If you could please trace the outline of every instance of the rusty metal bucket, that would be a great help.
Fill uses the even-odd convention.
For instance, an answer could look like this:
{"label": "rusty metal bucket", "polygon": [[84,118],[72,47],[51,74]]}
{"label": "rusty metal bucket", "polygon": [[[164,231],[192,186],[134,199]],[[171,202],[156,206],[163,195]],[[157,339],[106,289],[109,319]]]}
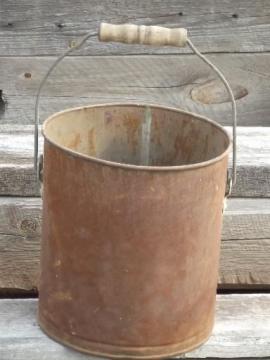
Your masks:
{"label": "rusty metal bucket", "polygon": [[[70,109],[53,115],[44,123],[43,214],[39,317],[40,326],[52,338],[81,351],[111,358],[161,358],[188,351],[206,341],[210,335],[214,321],[223,203],[226,184],[228,155],[230,147],[230,138],[221,126],[206,118],[177,109],[146,104],[107,104]],[[146,113],[151,110],[151,130],[147,165],[142,158],[142,142]]]}

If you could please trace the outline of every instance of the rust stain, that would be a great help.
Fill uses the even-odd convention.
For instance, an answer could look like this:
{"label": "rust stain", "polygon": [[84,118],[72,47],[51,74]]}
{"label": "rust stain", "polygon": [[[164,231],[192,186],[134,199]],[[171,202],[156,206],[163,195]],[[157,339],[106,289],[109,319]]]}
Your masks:
{"label": "rust stain", "polygon": [[203,156],[203,160],[207,160],[208,159],[209,147],[209,135],[206,135],[204,143],[204,145],[202,153]]}
{"label": "rust stain", "polygon": [[94,156],[96,156],[96,135],[95,130],[93,127],[92,129],[88,131],[88,137],[89,151],[89,155]]}
{"label": "rust stain", "polygon": [[138,131],[141,124],[141,120],[140,122],[139,119],[129,115],[128,113],[124,118],[123,121],[123,125],[125,126],[127,133],[127,141],[131,148],[134,154],[136,152],[138,145]]}
{"label": "rust stain", "polygon": [[154,120],[153,118],[152,120],[152,126],[154,130],[158,130],[159,128],[159,122]]}
{"label": "rust stain", "polygon": [[[190,150],[189,149],[188,143],[189,141],[188,137],[186,137],[180,134],[177,134],[176,138],[175,136],[174,147],[174,152],[173,159],[171,160],[180,161],[181,165],[183,163],[185,163],[187,156]],[[181,153],[181,159],[179,159],[179,153]]]}
{"label": "rust stain", "polygon": [[[174,147],[174,153],[172,159],[173,162],[177,161],[177,164],[187,164],[194,160],[193,159],[194,147],[198,146],[197,141],[200,137],[200,130],[190,123],[190,128],[189,130],[185,135],[181,134],[177,134],[175,138]],[[179,153],[181,153],[181,160],[179,157]]]}
{"label": "rust stain", "polygon": [[61,266],[61,260],[59,259],[54,262],[54,266],[57,267]]}
{"label": "rust stain", "polygon": [[78,150],[78,147],[81,142],[81,136],[79,133],[75,134],[74,133],[74,137],[72,141],[71,140],[67,146],[69,148],[73,150]]}
{"label": "rust stain", "polygon": [[160,126],[159,120],[155,119],[153,119],[152,122],[152,135],[151,140],[152,142],[154,138],[154,143],[159,147],[161,148],[162,146],[161,136],[162,128]]}
{"label": "rust stain", "polygon": [[58,291],[56,292],[51,295],[54,298],[52,299],[63,301],[69,301],[73,300],[73,298],[70,292],[68,291]]}
{"label": "rust stain", "polygon": [[110,111],[106,111],[104,116],[105,118],[105,125],[107,125],[111,123],[113,119],[112,115]]}

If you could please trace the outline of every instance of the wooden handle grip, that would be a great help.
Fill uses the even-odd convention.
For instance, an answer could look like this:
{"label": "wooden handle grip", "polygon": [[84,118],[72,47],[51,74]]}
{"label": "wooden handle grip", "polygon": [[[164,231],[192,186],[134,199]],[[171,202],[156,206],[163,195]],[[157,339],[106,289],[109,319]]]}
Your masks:
{"label": "wooden handle grip", "polygon": [[171,29],[163,27],[155,26],[150,26],[127,24],[117,25],[105,23],[101,23],[99,33],[99,40],[107,42],[111,41],[116,42],[120,42],[130,44],[138,44],[160,46],[171,46],[182,47],[186,45],[187,37],[187,30],[183,28],[175,28]]}

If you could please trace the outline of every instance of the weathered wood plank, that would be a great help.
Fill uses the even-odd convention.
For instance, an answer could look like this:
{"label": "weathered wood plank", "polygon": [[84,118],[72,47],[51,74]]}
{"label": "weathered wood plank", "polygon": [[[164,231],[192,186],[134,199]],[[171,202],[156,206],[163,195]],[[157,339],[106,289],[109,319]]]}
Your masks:
{"label": "weathered wood plank", "polygon": [[30,198],[8,197],[0,197],[0,235],[13,236],[23,238],[27,238],[40,236],[41,230],[41,212],[42,202],[41,198]]}
{"label": "weathered wood plank", "polygon": [[[270,294],[248,294],[235,295],[217,295],[217,307],[215,327],[212,335],[208,341],[198,349],[183,355],[180,357],[201,359],[202,358],[216,358],[220,359],[225,358],[236,359],[248,357],[256,359],[269,356],[270,352]],[[6,300],[2,299],[0,302],[0,355],[1,359],[6,359],[21,360],[23,355],[25,359],[34,360],[41,358],[44,360],[82,360],[84,359],[93,360],[97,358],[74,351],[55,342],[45,335],[39,328],[36,317],[37,307],[37,300],[32,299],[16,300]]]}
{"label": "weathered wood plank", "polygon": [[222,288],[224,283],[224,287],[233,289],[238,287],[242,288],[255,286],[258,285],[262,285],[261,288],[265,287],[269,288],[270,282],[270,264],[269,260],[270,256],[270,239],[259,239],[253,240],[249,239],[241,240],[222,241],[221,246],[221,253],[219,277],[219,287]]}
{"label": "weathered wood plank", "polygon": [[[108,102],[144,101],[182,108],[206,115],[224,125],[231,125],[231,110],[227,93],[224,87],[206,65],[193,56],[171,56],[82,57],[68,57],[54,72],[44,90],[41,102],[41,119],[44,120],[49,114],[62,109],[82,104]],[[242,126],[270,126],[269,82],[270,74],[270,54],[211,54],[210,59],[222,69],[232,85],[237,102],[238,112],[238,124]],[[33,123],[34,96],[42,78],[54,59],[50,57],[28,58],[12,58],[0,57],[0,71],[1,89],[3,93],[3,100],[0,104],[0,123],[11,123],[26,124]]]}
{"label": "weathered wood plank", "polygon": [[19,1],[13,0],[2,1],[0,11],[1,15],[0,30],[0,54],[5,55],[43,55],[59,53],[66,47],[69,41],[89,31],[93,33],[84,50],[79,53],[94,55],[100,54],[175,53],[183,50],[172,48],[162,48],[118,45],[110,45],[98,42],[96,35],[100,21],[119,23],[129,22],[138,24],[157,25],[172,27],[185,27],[189,29],[190,35],[196,44],[205,52],[252,52],[269,51],[270,47],[269,33],[270,25],[270,3],[266,0],[238,0],[236,4],[234,0],[218,1],[204,0],[197,2],[186,0],[170,0],[165,2],[160,0],[147,1],[143,3],[139,0],[125,1],[115,0],[113,3],[109,0],[100,1],[96,0],[82,0],[75,6],[68,0],[62,0],[61,2],[36,0],[33,4],[30,0]]}
{"label": "weathered wood plank", "polygon": [[234,198],[227,199],[227,206],[224,214],[222,238],[225,242],[227,240],[262,239],[270,238],[270,199]]}
{"label": "weathered wood plank", "polygon": [[[224,215],[224,224],[222,238],[219,284],[220,288],[247,287],[261,285],[261,287],[270,286],[270,265],[269,261],[270,253],[270,199],[230,199]],[[41,217],[41,198],[26,198],[0,197],[0,289],[14,289],[31,290],[38,286]]]}
{"label": "weathered wood plank", "polygon": [[[29,125],[0,125],[0,195],[39,196],[39,192],[37,186],[33,169],[33,126]],[[237,184],[233,191],[233,196],[238,197],[270,197],[270,144],[269,140],[270,134],[270,128],[248,127],[238,127],[238,153]],[[42,147],[42,139],[40,139],[40,146]]]}
{"label": "weathered wood plank", "polygon": [[2,234],[0,236],[0,249],[1,257],[0,266],[1,270],[0,283],[0,289],[6,290],[11,288],[16,294],[16,290],[26,290],[24,291],[36,290],[38,285],[39,271],[40,240],[40,239],[36,237],[29,238]]}
{"label": "weathered wood plank", "polygon": [[40,242],[41,218],[41,199],[37,198],[4,198],[0,197],[0,285],[1,289],[31,290],[37,287],[38,274],[39,270]]}

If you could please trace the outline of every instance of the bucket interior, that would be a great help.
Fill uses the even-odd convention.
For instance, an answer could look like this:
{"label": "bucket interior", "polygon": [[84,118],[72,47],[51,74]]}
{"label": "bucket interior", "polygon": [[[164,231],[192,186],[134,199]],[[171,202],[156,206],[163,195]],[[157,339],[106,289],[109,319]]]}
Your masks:
{"label": "bucket interior", "polygon": [[[55,114],[46,121],[43,128],[43,134],[50,141],[57,145],[84,155],[108,161],[132,165],[163,166],[176,166],[200,163],[217,158],[227,150],[230,144],[229,136],[220,126],[203,118],[179,110],[152,106],[148,108],[144,105],[109,105],[78,108]],[[149,121],[150,108],[152,114]]]}

